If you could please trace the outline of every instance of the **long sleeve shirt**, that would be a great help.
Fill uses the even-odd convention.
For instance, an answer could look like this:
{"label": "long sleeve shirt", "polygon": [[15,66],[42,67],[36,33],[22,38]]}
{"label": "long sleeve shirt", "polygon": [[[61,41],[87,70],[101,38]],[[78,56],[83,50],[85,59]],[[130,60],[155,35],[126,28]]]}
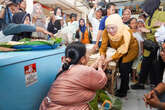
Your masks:
{"label": "long sleeve shirt", "polygon": [[40,107],[40,110],[89,110],[89,106],[88,103],[95,97],[96,93],[97,90],[101,89],[105,86],[107,79],[105,74],[102,70],[98,70],[98,71],[91,67],[86,66],[82,65],[73,65],[70,69],[60,75],[53,84],[48,94],[47,98],[44,99]]}
{"label": "long sleeve shirt", "polygon": [[89,12],[88,18],[91,24],[92,24],[93,32],[92,37],[92,41],[96,41],[97,39],[97,34],[99,30],[100,20],[96,19],[94,16],[95,10],[93,9],[95,8],[91,9],[90,14]]}

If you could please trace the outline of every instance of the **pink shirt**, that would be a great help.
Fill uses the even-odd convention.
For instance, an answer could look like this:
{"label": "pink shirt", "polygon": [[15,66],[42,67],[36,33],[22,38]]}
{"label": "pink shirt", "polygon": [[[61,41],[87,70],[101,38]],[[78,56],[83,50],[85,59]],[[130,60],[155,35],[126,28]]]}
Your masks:
{"label": "pink shirt", "polygon": [[40,110],[89,110],[88,102],[89,102],[95,97],[96,91],[97,90],[101,89],[105,86],[107,79],[105,73],[101,70],[98,71],[91,67],[86,66],[82,65],[74,65],[67,71],[61,74],[56,80],[51,87],[51,88],[48,93],[48,97],[44,99],[40,107]]}

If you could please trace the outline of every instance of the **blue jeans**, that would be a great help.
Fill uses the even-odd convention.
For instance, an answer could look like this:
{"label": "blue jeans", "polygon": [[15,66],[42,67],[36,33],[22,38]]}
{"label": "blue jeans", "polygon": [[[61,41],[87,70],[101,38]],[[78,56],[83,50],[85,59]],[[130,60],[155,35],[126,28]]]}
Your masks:
{"label": "blue jeans", "polygon": [[[160,101],[161,102],[165,103],[165,93],[163,94],[159,97]],[[160,110],[162,109],[157,109]]]}

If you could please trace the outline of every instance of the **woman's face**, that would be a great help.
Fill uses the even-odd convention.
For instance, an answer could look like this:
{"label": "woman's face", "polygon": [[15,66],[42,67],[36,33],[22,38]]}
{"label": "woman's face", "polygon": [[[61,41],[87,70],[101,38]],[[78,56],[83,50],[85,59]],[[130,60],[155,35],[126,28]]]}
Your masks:
{"label": "woman's face", "polygon": [[107,8],[107,14],[108,16],[114,14],[116,10],[115,11],[116,7],[112,5],[108,10]]}
{"label": "woman's face", "polygon": [[80,26],[82,26],[82,28],[85,24],[83,20],[80,20]]}
{"label": "woman's face", "polygon": [[107,28],[107,32],[113,36],[116,35],[116,34],[118,30],[118,29],[117,25],[111,24],[112,25],[108,25]]}
{"label": "woman's face", "polygon": [[56,14],[56,16],[62,16],[61,11],[62,10],[58,8]]}
{"label": "woman's face", "polygon": [[130,19],[131,15],[129,12],[130,11],[124,11],[123,14],[123,21],[128,21]]}
{"label": "woman's face", "polygon": [[24,19],[24,24],[28,24],[29,25],[30,24],[30,20],[29,16],[26,16],[25,21]]}
{"label": "woman's face", "polygon": [[138,22],[137,27],[140,28],[145,27],[143,22]]}
{"label": "woman's face", "polygon": [[26,0],[23,0],[20,4],[20,8],[26,10]]}
{"label": "woman's face", "polygon": [[130,28],[133,29],[137,29],[137,21],[138,20],[135,19],[131,20],[130,24]]}

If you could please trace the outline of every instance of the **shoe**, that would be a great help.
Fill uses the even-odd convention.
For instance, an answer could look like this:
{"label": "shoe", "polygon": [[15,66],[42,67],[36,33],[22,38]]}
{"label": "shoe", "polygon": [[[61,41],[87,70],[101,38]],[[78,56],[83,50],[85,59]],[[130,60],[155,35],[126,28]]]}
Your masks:
{"label": "shoe", "polygon": [[131,88],[136,90],[137,89],[145,89],[144,85],[139,83],[135,83],[137,84],[131,85]]}
{"label": "shoe", "polygon": [[121,93],[120,89],[118,89],[115,93],[115,95],[117,95]]}
{"label": "shoe", "polygon": [[127,91],[131,89],[130,88],[128,85],[127,90]]}
{"label": "shoe", "polygon": [[121,97],[126,97],[128,95],[125,93],[120,93],[115,95],[117,97],[123,98]]}

